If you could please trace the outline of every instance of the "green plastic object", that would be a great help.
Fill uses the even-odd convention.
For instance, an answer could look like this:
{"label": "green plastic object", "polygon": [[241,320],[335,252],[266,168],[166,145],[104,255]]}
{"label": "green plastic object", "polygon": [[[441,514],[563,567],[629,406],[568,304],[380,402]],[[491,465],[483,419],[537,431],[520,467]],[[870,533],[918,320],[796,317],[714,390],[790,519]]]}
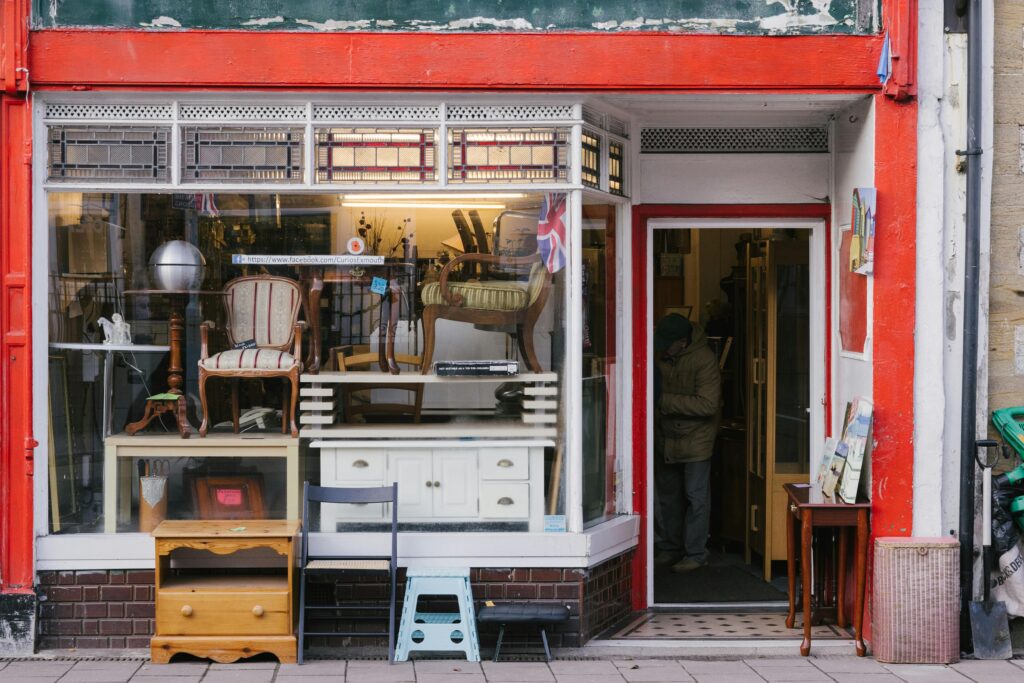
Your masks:
{"label": "green plastic object", "polygon": [[1019,457],[1024,461],[1024,425],[1022,421],[1024,417],[1024,406],[1000,409],[993,412],[992,422],[1003,438],[1006,444],[1013,448]]}

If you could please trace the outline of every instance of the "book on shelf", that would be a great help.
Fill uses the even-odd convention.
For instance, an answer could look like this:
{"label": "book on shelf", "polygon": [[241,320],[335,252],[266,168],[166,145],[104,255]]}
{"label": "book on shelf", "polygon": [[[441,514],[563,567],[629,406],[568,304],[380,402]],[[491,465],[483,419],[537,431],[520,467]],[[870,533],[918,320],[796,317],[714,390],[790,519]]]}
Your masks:
{"label": "book on shelf", "polygon": [[500,360],[483,360],[479,361],[438,361],[433,364],[434,373],[439,376],[514,376],[519,374],[519,368],[518,361]]}

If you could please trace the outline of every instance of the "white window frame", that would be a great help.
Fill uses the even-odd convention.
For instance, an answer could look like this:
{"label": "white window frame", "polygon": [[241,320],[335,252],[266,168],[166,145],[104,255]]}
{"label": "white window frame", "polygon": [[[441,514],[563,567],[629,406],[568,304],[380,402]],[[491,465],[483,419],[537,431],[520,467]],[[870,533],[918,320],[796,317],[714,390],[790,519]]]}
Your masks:
{"label": "white window frame", "polygon": [[[623,312],[618,321],[619,386],[623,388],[618,435],[624,466],[619,509],[627,513],[632,507],[631,439],[629,405],[631,374],[623,367],[630,351],[629,241],[629,198],[583,187],[580,181],[581,98],[542,95],[530,98],[530,104],[574,103],[574,120],[493,120],[454,124],[460,127],[571,127],[569,183],[525,183],[447,184],[447,103],[500,104],[523,103],[514,97],[446,97],[443,101],[428,95],[320,97],[197,94],[179,98],[164,94],[110,95],[90,93],[49,93],[36,95],[33,106],[33,139],[44,142],[33,146],[33,249],[33,377],[48,378],[49,317],[46,308],[49,266],[48,193],[55,192],[157,193],[240,192],[315,194],[374,191],[379,192],[441,191],[469,194],[482,191],[565,192],[569,194],[570,236],[569,274],[579,273],[582,265],[581,244],[583,190],[619,207],[618,264],[618,302]],[[625,514],[583,530],[582,511],[582,420],[578,409],[581,399],[582,355],[571,350],[582,348],[582,281],[574,275],[566,286],[565,444],[567,456],[565,465],[567,533],[472,532],[444,534],[444,551],[438,552],[437,533],[402,533],[399,549],[402,561],[425,565],[433,564],[516,567],[590,567],[637,545],[640,518]],[[440,114],[436,123],[422,120],[344,122],[366,127],[437,126],[436,162],[438,182],[425,184],[315,183],[315,126],[332,124],[313,120],[313,104],[393,104],[397,98],[404,103],[437,103]],[[304,183],[181,183],[181,126],[204,123],[248,125],[301,125],[305,126]],[[48,123],[171,125],[169,183],[48,182]],[[153,563],[150,535],[139,533],[49,534],[48,444],[44,438],[37,449],[34,488],[34,521],[37,570],[151,568]],[[47,103],[115,103],[171,103],[170,120],[107,120],[45,119]],[[304,104],[304,119],[271,121],[255,120],[207,121],[180,118],[182,102],[217,104]],[[36,391],[33,398],[33,423],[36,434],[48,434],[48,392]],[[313,534],[314,543],[340,547],[352,541],[344,534]],[[362,542],[381,543],[386,534],[358,534]],[[604,159],[602,187],[607,188],[607,163]],[[612,135],[603,131],[604,141]]]}

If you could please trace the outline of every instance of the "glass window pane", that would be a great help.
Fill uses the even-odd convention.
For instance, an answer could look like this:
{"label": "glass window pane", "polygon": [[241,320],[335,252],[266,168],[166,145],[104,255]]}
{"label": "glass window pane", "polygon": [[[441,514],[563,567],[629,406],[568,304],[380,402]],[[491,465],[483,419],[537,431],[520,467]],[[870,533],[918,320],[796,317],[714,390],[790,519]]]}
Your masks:
{"label": "glass window pane", "polygon": [[570,128],[448,128],[449,159],[448,178],[450,183],[532,182],[568,182]]}

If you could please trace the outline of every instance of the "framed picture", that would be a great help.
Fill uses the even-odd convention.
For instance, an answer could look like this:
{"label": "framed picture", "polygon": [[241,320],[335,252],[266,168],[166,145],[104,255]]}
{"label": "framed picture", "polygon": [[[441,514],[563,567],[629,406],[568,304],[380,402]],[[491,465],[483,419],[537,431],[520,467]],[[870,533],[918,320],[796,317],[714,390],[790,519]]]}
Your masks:
{"label": "framed picture", "polygon": [[263,478],[261,474],[242,474],[238,475],[218,475],[198,476],[192,479],[192,490],[194,506],[200,519],[262,519],[266,517],[262,493]]}

